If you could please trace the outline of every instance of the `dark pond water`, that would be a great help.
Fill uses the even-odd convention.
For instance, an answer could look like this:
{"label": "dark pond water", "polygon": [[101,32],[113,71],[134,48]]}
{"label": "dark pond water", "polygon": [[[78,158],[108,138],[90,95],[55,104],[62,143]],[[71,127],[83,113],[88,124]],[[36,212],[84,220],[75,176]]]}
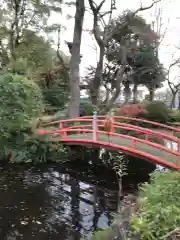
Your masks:
{"label": "dark pond water", "polygon": [[81,235],[85,235],[86,239],[91,239],[92,232],[98,228],[105,228],[109,226],[112,219],[111,213],[116,211],[117,205],[117,196],[118,190],[115,176],[104,171],[102,169],[96,170],[95,177],[88,167],[74,172],[61,169],[58,164],[56,165],[47,165],[38,167],[16,166],[12,166],[0,167],[0,240],[32,240],[30,239],[40,240],[53,239],[51,240],[81,239]]}

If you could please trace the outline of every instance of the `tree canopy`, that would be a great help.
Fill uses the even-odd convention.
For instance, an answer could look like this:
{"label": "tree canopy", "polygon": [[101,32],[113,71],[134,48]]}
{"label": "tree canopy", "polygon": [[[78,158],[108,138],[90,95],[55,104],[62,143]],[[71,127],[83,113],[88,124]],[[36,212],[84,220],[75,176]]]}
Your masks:
{"label": "tree canopy", "polygon": [[[162,86],[162,83],[165,79],[164,69],[158,58],[156,42],[157,43],[158,36],[146,22],[143,18],[130,11],[126,11],[115,19],[112,19],[107,27],[107,31],[106,35],[110,36],[106,42],[104,42],[104,57],[101,59],[104,63],[99,75],[100,79],[100,88],[104,87],[104,96],[101,103],[107,107],[111,107],[114,101],[116,100],[120,93],[124,92],[125,96],[125,103],[128,102],[131,95],[131,91],[130,86],[134,86],[133,90],[134,100],[136,102],[137,89],[138,85],[145,85],[149,90],[151,95],[151,99],[153,99],[153,94],[155,89]],[[85,80],[91,87],[93,82],[97,81],[96,77],[98,68],[94,68],[90,67],[88,70],[88,74],[85,78]],[[99,94],[98,99],[101,101]]]}

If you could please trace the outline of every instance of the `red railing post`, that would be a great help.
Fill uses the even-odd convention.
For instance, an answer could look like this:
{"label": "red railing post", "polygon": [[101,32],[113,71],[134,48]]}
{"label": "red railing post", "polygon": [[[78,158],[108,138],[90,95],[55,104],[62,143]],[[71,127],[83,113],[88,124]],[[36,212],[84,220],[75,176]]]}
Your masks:
{"label": "red railing post", "polygon": [[[64,126],[64,122],[60,122],[59,127],[60,130],[63,130]],[[64,132],[63,132],[59,134],[61,135],[59,136],[64,136]]]}
{"label": "red railing post", "polygon": [[99,127],[96,119],[96,140],[97,142],[99,138],[98,129],[99,131]]}
{"label": "red railing post", "polygon": [[67,140],[67,129],[65,127],[63,130],[63,136],[64,140]]}
{"label": "red railing post", "polygon": [[92,138],[93,136],[93,141],[97,141],[97,113],[95,110],[93,114],[92,127],[93,131],[93,135]]}
{"label": "red railing post", "polygon": [[111,132],[115,133],[113,132],[115,132],[114,129],[115,131],[114,122],[114,117],[111,117]]}
{"label": "red railing post", "polygon": [[145,134],[145,140],[148,141],[149,141],[149,137],[148,134]]}
{"label": "red railing post", "polygon": [[177,145],[178,149],[177,148],[178,152],[178,156],[179,154],[178,160],[177,167],[178,165],[178,170],[180,170],[180,140],[178,140],[178,147]]}
{"label": "red railing post", "polygon": [[135,150],[136,148],[136,140],[134,139],[132,139],[132,149]]}

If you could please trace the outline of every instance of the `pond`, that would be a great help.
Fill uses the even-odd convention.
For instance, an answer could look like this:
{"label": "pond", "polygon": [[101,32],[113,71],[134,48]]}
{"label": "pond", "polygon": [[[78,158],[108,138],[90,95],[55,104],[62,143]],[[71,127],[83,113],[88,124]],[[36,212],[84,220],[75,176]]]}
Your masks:
{"label": "pond", "polygon": [[89,170],[81,170],[85,177],[81,180],[76,178],[76,174],[69,170],[70,173],[60,168],[58,164],[35,167],[19,166],[1,166],[0,171],[0,239],[5,240],[17,240],[21,239],[26,240],[35,239],[39,240],[52,239],[80,239],[81,234],[85,235],[87,239],[91,239],[92,232],[98,228],[105,228],[109,226],[112,219],[111,213],[116,211],[117,205],[117,194],[118,190],[114,175],[110,174],[107,182],[107,173],[100,171],[98,175],[101,180],[91,180],[96,178]]}
{"label": "pond", "polygon": [[[118,185],[115,173],[108,168],[101,165],[97,165],[87,162],[88,161],[73,161],[60,168],[60,164],[48,164],[33,166],[29,165],[8,165],[0,166],[0,239],[5,240],[44,240],[48,239],[55,240],[59,239],[64,240],[80,240],[83,235],[88,240],[92,239],[92,233],[99,228],[107,228],[112,223],[112,213],[116,212],[118,199]],[[131,179],[126,179],[124,189],[125,192],[134,191],[139,181],[135,178]],[[139,162],[144,163],[144,161]]]}

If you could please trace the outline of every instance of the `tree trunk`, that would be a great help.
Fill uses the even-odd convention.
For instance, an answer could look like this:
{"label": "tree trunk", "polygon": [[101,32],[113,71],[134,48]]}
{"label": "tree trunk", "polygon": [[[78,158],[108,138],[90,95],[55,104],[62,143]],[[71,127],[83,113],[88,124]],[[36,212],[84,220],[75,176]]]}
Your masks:
{"label": "tree trunk", "polygon": [[130,83],[125,83],[124,92],[125,97],[124,104],[122,105],[126,105],[128,103],[131,96],[131,90],[129,84]]}
{"label": "tree trunk", "polygon": [[80,48],[81,44],[82,30],[84,18],[84,14],[85,10],[84,0],[76,0],[76,8],[75,21],[74,32],[72,48],[72,52],[70,64],[70,73],[69,78],[70,84],[69,82],[70,88],[70,99],[68,109],[69,117],[78,117],[79,115],[80,109],[80,89],[79,85],[80,79],[79,73],[80,57]]}
{"label": "tree trunk", "polygon": [[149,100],[152,101],[153,101],[154,97],[154,89],[149,89]]}
{"label": "tree trunk", "polygon": [[94,78],[91,83],[90,86],[90,93],[91,101],[93,105],[98,105],[99,93],[101,82],[101,77],[103,69],[103,63],[105,51],[103,44],[100,48],[99,59],[99,61],[98,61],[96,69]]}
{"label": "tree trunk", "polygon": [[175,108],[175,105],[176,93],[173,93],[172,99],[171,102],[171,108]]}
{"label": "tree trunk", "polygon": [[137,93],[138,88],[137,90],[138,86],[137,84],[134,84],[133,91],[133,103],[137,103],[137,95],[138,91]]}

